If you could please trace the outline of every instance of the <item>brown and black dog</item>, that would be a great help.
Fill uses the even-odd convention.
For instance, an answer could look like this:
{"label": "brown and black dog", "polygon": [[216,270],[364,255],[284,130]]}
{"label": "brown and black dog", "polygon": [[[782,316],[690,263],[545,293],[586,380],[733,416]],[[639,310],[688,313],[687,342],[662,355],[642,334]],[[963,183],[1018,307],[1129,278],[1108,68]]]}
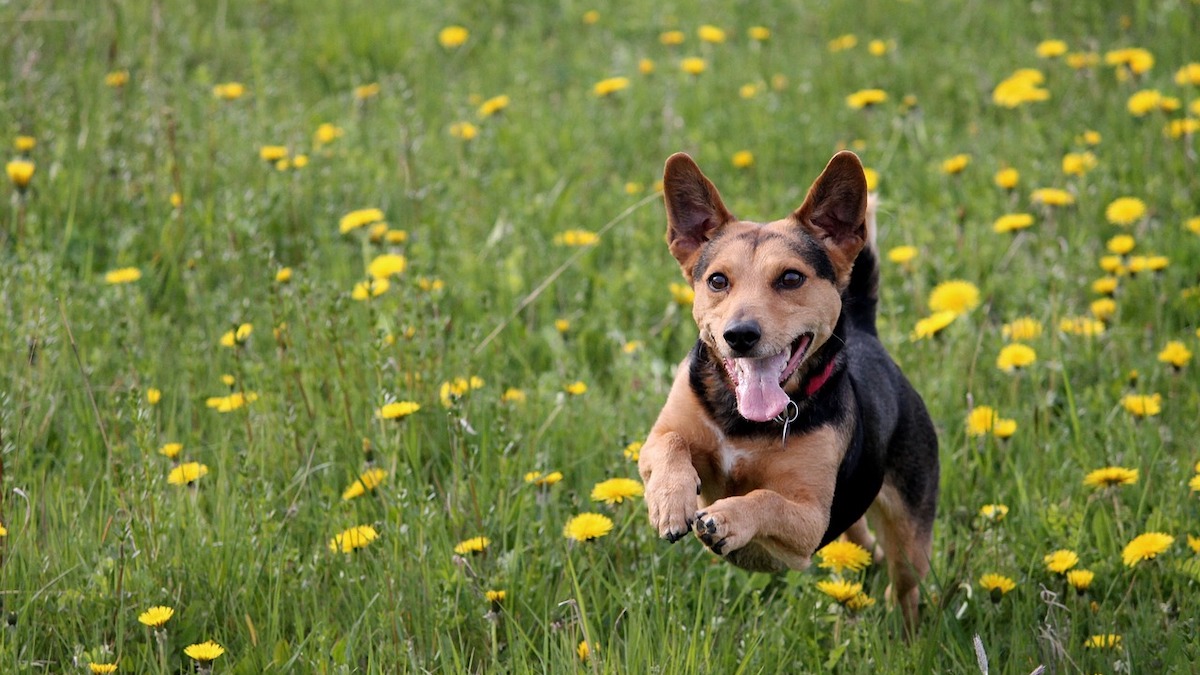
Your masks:
{"label": "brown and black dog", "polygon": [[738,566],[759,572],[807,568],[813,552],[843,534],[875,551],[864,517],[870,521],[888,564],[892,596],[900,605],[909,631],[917,624],[918,585],[929,569],[939,474],[936,432],[922,400],[878,341],[875,323],[879,279],[873,215],[861,162],[851,151],[835,155],[810,189],[802,206],[783,219],[762,224],[738,220],[725,207],[716,189],[687,154],[676,153],[666,162],[664,184],[669,248],[695,292],[693,311],[700,338],[678,370],[667,401],[642,450],[639,463],[651,524],[672,543],[694,528],[706,547]]}

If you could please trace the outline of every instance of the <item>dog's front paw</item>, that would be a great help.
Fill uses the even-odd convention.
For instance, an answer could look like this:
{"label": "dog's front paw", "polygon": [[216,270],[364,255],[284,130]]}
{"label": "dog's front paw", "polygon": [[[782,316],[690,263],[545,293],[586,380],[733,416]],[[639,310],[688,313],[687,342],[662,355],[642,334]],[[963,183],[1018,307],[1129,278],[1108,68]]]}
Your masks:
{"label": "dog's front paw", "polygon": [[694,470],[689,473],[685,472],[654,472],[646,483],[645,496],[651,523],[661,537],[672,543],[679,540],[692,529],[700,483]]}
{"label": "dog's front paw", "polygon": [[753,526],[745,522],[733,498],[726,498],[715,502],[696,514],[696,534],[705,545],[715,554],[724,555],[745,546],[754,536]]}

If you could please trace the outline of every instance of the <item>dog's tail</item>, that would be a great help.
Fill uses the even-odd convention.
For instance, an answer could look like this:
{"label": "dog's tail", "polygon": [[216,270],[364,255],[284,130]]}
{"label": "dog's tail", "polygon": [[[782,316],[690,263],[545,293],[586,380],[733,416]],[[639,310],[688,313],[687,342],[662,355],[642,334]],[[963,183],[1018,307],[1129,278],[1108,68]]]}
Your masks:
{"label": "dog's tail", "polygon": [[854,326],[860,330],[876,335],[876,318],[878,299],[879,271],[879,257],[876,241],[876,213],[878,206],[878,195],[874,193],[868,195],[868,199],[865,219],[866,235],[866,244],[857,257],[854,264],[845,296],[844,311]]}

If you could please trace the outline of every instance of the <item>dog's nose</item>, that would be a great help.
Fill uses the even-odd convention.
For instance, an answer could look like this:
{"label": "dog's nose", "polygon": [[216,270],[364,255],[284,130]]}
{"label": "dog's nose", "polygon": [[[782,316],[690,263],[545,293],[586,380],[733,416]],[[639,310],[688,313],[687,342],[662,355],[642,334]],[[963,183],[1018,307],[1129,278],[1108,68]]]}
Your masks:
{"label": "dog's nose", "polygon": [[756,321],[741,321],[730,325],[723,333],[723,337],[733,351],[739,354],[744,354],[752,350],[761,338],[761,329]]}

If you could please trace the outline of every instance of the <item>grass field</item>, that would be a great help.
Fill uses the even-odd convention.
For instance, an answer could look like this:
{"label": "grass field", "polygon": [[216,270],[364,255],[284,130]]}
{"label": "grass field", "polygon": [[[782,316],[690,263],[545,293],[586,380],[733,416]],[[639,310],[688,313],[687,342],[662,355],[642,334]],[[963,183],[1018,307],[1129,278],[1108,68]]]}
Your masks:
{"label": "grass field", "polygon": [[[1200,131],[1200,3],[1171,2],[751,3],[459,3],[371,0],[71,2],[0,2],[0,132],[8,177],[0,220],[0,600],[0,672],[193,673],[187,647],[213,639],[225,652],[209,664],[216,673],[569,672],[977,672],[976,634],[995,673],[1191,672],[1200,657],[1196,595],[1200,584],[1200,385],[1190,353],[1200,349],[1200,206],[1196,132]],[[905,645],[880,565],[847,575],[876,603],[852,610],[820,591],[827,568],[769,578],[732,569],[690,538],[671,546],[654,536],[638,496],[610,505],[591,496],[607,478],[637,478],[635,451],[664,401],[673,368],[696,338],[685,288],[663,241],[665,221],[656,183],[671,152],[691,152],[740,218],[777,219],[796,207],[827,160],[839,148],[854,148],[877,176],[884,264],[880,335],[926,400],[941,435],[942,495],[918,636]],[[585,512],[611,518],[611,532],[582,543],[563,535],[570,518]],[[157,629],[138,620],[154,605],[174,610]],[[989,573],[1012,580],[1011,591],[983,587]],[[1084,483],[1090,472],[1109,467],[1108,486]]]}

